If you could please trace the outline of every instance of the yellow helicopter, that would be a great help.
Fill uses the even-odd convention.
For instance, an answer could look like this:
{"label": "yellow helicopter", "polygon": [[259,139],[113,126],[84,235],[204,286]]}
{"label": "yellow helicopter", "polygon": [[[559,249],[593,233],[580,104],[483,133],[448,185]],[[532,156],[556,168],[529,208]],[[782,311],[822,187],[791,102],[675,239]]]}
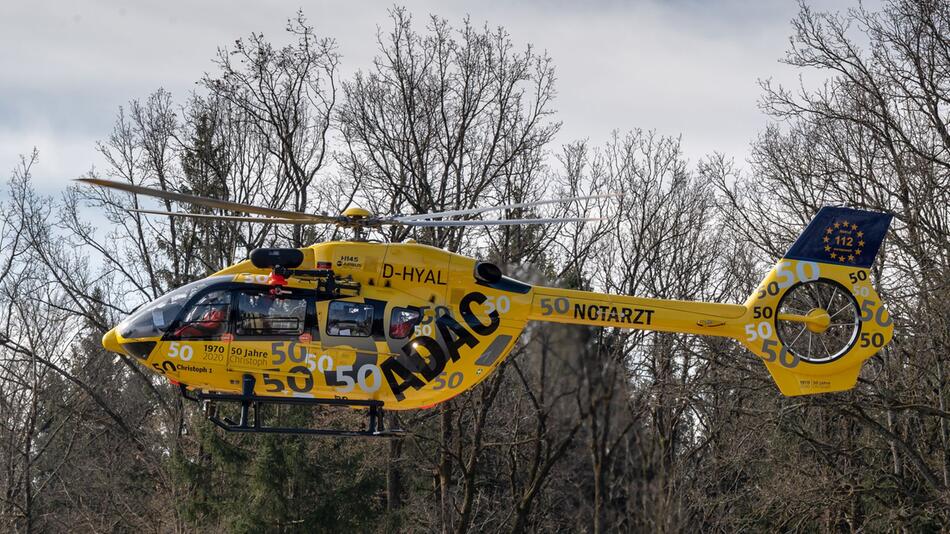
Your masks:
{"label": "yellow helicopter", "polygon": [[[227,431],[284,432],[357,436],[391,436],[399,433],[384,427],[383,411],[432,407],[476,386],[504,361],[529,321],[675,332],[734,338],[762,359],[782,393],[789,396],[848,390],[855,385],[862,363],[892,340],[893,321],[870,282],[869,269],[889,226],[891,215],[840,207],[824,207],[743,305],[655,299],[530,285],[508,277],[493,264],[417,243],[381,243],[358,240],[362,230],[387,226],[465,226],[557,223],[590,219],[547,219],[457,220],[490,211],[594,198],[584,197],[395,217],[376,217],[367,211],[352,207],[339,216],[315,215],[253,206],[99,179],[80,179],[88,184],[175,201],[258,215],[254,217],[132,210],[148,214],[283,224],[331,224],[357,229],[357,240],[326,242],[299,249],[256,249],[248,259],[175,290],[141,307],[103,336],[103,347],[128,357],[177,384],[188,399],[204,401],[210,420]],[[260,415],[262,406],[278,404],[337,405],[368,409],[368,428],[353,431],[267,426]],[[215,407],[218,402],[239,403],[240,421],[219,417]]]}

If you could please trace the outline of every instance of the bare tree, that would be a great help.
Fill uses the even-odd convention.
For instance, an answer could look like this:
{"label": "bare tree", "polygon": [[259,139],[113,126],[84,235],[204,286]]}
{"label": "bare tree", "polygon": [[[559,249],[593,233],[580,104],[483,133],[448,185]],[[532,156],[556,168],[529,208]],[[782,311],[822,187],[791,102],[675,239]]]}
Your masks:
{"label": "bare tree", "polygon": [[[310,188],[329,155],[327,144],[332,115],[337,97],[336,76],[339,58],[333,39],[317,37],[302,12],[298,11],[296,18],[288,22],[287,31],[297,39],[297,43],[277,49],[260,34],[252,34],[247,40],[237,39],[233,52],[221,48],[216,62],[221,74],[205,76],[204,83],[215,95],[240,112],[246,126],[254,131],[271,161],[269,170],[278,177],[271,194],[279,203],[290,202],[294,210],[305,212],[315,207],[310,198]],[[294,246],[307,246],[301,226],[294,226],[291,240]]]}
{"label": "bare tree", "polygon": [[[831,78],[822,88],[792,90],[764,81],[764,108],[782,123],[769,127],[753,147],[754,180],[740,180],[735,187],[722,180],[720,186],[733,227],[762,228],[787,221],[799,225],[822,204],[844,204],[890,212],[896,217],[884,252],[873,273],[896,321],[895,343],[870,361],[855,392],[830,399],[811,399],[794,408],[791,418],[776,421],[778,432],[792,432],[803,462],[801,469],[786,467],[782,476],[789,480],[806,472],[823,474],[808,481],[828,495],[838,495],[842,484],[862,488],[819,509],[798,509],[781,521],[800,513],[798,525],[859,529],[866,525],[902,525],[912,529],[946,523],[949,455],[946,363],[948,322],[946,302],[950,249],[950,213],[948,111],[950,88],[950,6],[945,2],[914,2],[894,0],[875,13],[859,7],[840,14],[820,13],[804,5],[795,21],[787,63],[803,69],[815,69]],[[755,245],[774,254],[790,241],[790,230],[771,236],[759,235]],[[798,503],[801,486],[780,485],[790,507]],[[911,516],[881,503],[882,499],[916,511]],[[864,461],[858,450],[880,455],[876,461]]]}
{"label": "bare tree", "polygon": [[[546,145],[560,126],[551,119],[551,102],[555,95],[553,69],[549,57],[537,54],[530,46],[519,53],[504,29],[476,28],[467,18],[458,30],[442,19],[431,17],[423,35],[413,28],[411,17],[403,7],[391,10],[392,30],[377,35],[380,53],[371,70],[358,72],[352,81],[343,84],[344,99],[338,115],[346,149],[339,161],[359,185],[373,208],[382,213],[441,211],[474,207],[476,202],[499,201],[504,199],[485,197],[491,186],[503,183],[507,177],[534,173]],[[425,230],[422,237],[426,242],[456,251],[462,246],[462,229]],[[406,230],[395,230],[391,237],[399,241],[405,237]]]}

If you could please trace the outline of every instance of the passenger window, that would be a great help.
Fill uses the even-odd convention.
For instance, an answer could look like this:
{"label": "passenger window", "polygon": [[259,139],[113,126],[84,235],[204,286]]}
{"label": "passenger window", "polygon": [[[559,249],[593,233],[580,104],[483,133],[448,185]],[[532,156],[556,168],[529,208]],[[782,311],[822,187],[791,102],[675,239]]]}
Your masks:
{"label": "passenger window", "polygon": [[390,324],[389,337],[393,339],[403,339],[409,336],[413,331],[414,327],[418,324],[421,319],[421,314],[419,310],[408,308],[397,308],[392,309]]}
{"label": "passenger window", "polygon": [[329,304],[327,323],[327,334],[336,336],[367,337],[371,335],[374,315],[374,307],[368,304],[339,301],[334,301]]}
{"label": "passenger window", "polygon": [[203,296],[186,314],[175,333],[176,336],[182,339],[205,338],[214,338],[226,333],[230,307],[230,294],[226,291],[215,291]]}
{"label": "passenger window", "polygon": [[235,335],[248,336],[288,336],[299,335],[304,332],[306,317],[306,299],[283,296],[277,296],[267,293],[249,293],[241,292],[238,299],[238,314]]}

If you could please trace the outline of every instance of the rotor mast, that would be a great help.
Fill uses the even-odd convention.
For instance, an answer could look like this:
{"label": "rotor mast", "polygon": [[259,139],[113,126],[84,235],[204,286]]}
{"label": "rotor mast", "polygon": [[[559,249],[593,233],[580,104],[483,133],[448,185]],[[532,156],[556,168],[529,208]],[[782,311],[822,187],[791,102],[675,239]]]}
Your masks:
{"label": "rotor mast", "polygon": [[372,219],[373,214],[368,210],[356,206],[348,208],[342,212],[343,217],[347,218],[352,223],[348,225],[353,229],[353,237],[354,241],[365,241],[365,230],[366,226],[365,222]]}

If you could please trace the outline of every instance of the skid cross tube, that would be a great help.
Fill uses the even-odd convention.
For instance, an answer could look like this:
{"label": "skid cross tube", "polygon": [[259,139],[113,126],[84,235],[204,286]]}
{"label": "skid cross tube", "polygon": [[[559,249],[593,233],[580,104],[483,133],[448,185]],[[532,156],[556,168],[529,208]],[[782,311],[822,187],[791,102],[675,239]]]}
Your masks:
{"label": "skid cross tube", "polygon": [[[229,432],[295,434],[349,437],[371,437],[394,438],[404,436],[404,431],[400,429],[387,429],[385,423],[385,413],[382,401],[338,399],[321,399],[297,397],[279,398],[253,395],[254,377],[250,375],[243,375],[241,394],[219,393],[209,393],[201,391],[189,392],[185,385],[180,385],[181,394],[186,399],[204,403],[207,417],[213,424]],[[367,408],[367,428],[363,430],[351,430],[301,427],[265,426],[262,421],[261,408],[268,405],[337,406],[355,408]],[[238,422],[219,417],[215,405],[219,402],[240,404],[240,416]],[[255,409],[251,418],[251,406]]]}

